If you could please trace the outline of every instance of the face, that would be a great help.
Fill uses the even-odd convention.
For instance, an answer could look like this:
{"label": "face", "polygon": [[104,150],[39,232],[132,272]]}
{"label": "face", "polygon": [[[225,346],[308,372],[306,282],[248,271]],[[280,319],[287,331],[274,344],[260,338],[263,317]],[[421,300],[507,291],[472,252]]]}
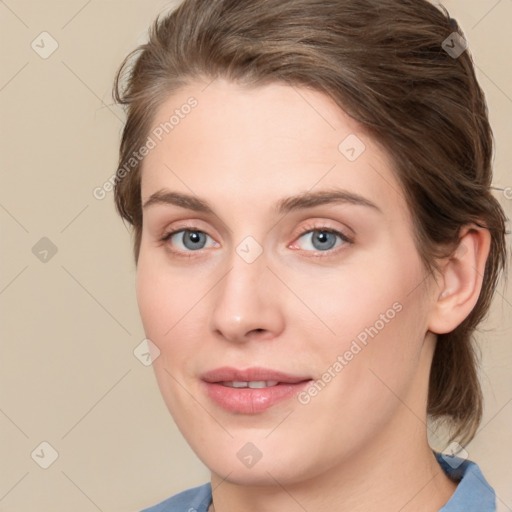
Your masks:
{"label": "face", "polygon": [[[426,333],[432,298],[426,287],[426,274],[414,243],[411,216],[392,170],[391,157],[354,121],[322,93],[278,84],[248,89],[219,79],[207,87],[197,82],[175,94],[162,105],[153,123],[151,148],[144,160],[142,175],[143,227],[137,278],[137,298],[146,335],[155,346],[154,369],[164,400],[187,441],[212,472],[239,483],[288,483],[304,481],[346,465],[385,442],[397,449],[423,416],[432,346]],[[162,129],[174,113],[172,128]]]}

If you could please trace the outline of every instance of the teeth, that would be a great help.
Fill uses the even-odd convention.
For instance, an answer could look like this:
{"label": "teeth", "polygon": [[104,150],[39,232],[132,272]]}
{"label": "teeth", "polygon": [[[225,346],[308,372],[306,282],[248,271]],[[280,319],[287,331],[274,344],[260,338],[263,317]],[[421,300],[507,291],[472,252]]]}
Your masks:
{"label": "teeth", "polygon": [[249,388],[263,388],[276,386],[279,383],[276,381],[254,381],[248,383]]}
{"label": "teeth", "polygon": [[222,382],[222,385],[229,387],[238,388],[246,388],[257,389],[276,386],[278,383],[278,381],[229,381],[225,382]]}

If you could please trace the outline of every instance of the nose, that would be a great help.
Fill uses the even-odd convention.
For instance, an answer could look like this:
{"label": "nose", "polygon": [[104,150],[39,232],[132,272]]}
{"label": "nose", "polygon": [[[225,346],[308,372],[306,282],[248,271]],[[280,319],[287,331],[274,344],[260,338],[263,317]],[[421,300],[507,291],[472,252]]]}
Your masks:
{"label": "nose", "polygon": [[279,281],[267,267],[267,262],[264,253],[250,264],[235,252],[230,261],[230,269],[215,288],[215,293],[211,293],[212,311],[210,318],[210,328],[214,334],[234,343],[243,343],[254,339],[267,340],[276,337],[284,328],[284,317],[283,304],[279,302],[282,294]]}

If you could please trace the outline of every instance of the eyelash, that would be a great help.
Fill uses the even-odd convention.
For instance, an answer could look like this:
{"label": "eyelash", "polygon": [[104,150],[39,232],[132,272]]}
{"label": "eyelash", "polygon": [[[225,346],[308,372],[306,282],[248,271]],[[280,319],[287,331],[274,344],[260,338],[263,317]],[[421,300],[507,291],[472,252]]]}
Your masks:
{"label": "eyelash", "polygon": [[[301,231],[294,239],[299,239],[306,234],[317,231],[318,232],[325,232],[337,236],[346,244],[352,245],[355,241],[343,233],[342,232],[324,225],[317,225],[313,224],[304,227]],[[160,240],[161,243],[166,243],[176,234],[185,231],[196,232],[205,234],[209,236],[207,233],[193,226],[182,226],[165,234]],[[318,253],[313,257],[319,257],[319,258],[332,256],[339,251],[343,247],[339,247],[334,249],[330,249],[326,251],[305,251],[310,252]],[[181,257],[190,258],[195,257],[195,253],[200,252],[200,250],[196,251],[177,251],[173,249],[170,251]]]}

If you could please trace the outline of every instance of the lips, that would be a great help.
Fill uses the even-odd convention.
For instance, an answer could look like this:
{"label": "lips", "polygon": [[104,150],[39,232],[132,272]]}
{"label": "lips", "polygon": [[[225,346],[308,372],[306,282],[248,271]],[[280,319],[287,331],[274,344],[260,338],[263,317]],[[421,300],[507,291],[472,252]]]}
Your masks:
{"label": "lips", "polygon": [[205,373],[201,376],[207,396],[219,406],[230,412],[242,414],[253,414],[260,413],[282,402],[291,398],[303,389],[311,380],[309,376],[294,375],[259,367],[250,368],[243,370],[227,367],[221,367]]}

